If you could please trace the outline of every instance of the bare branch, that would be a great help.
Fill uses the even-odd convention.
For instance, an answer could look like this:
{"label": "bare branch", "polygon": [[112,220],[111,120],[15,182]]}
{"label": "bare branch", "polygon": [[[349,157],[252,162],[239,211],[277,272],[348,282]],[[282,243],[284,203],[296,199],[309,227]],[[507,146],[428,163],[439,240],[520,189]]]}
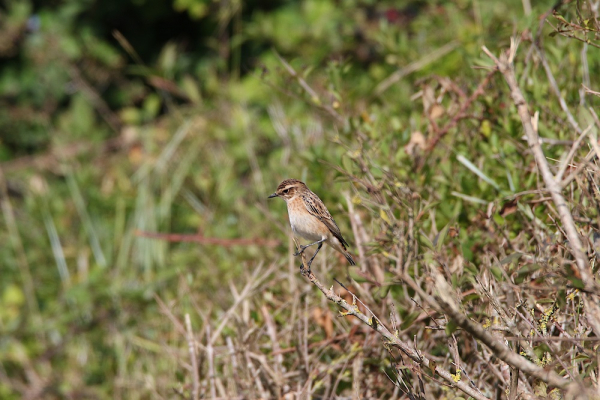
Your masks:
{"label": "bare branch", "polygon": [[517,354],[504,344],[494,337],[481,326],[472,321],[460,311],[451,296],[452,289],[443,277],[437,272],[435,268],[430,269],[434,275],[437,292],[436,301],[429,296],[426,300],[431,304],[432,302],[442,308],[443,312],[447,314],[456,324],[464,329],[487,346],[494,354],[497,357],[511,366],[518,369],[531,376],[535,377],[552,386],[557,388],[566,389],[575,383],[568,381],[553,371],[547,371],[543,368],[538,366]]}
{"label": "bare branch", "polygon": [[208,370],[209,376],[211,398],[214,399],[217,397],[216,392],[215,377],[216,379],[214,364],[214,354],[215,356],[214,348],[212,344],[210,328],[210,324],[206,324],[206,337],[207,341],[206,350],[208,362],[209,372]]}
{"label": "bare branch", "polygon": [[185,315],[185,321],[187,337],[188,347],[191,362],[192,370],[192,400],[199,400],[199,391],[200,385],[199,380],[198,365],[197,361],[195,341],[191,323],[190,315],[187,312]]}
{"label": "bare branch", "polygon": [[395,83],[404,77],[414,72],[419,70],[440,58],[453,51],[460,44],[456,41],[451,41],[421,58],[397,70],[377,85],[375,89],[376,94],[380,95]]}
{"label": "bare branch", "polygon": [[[560,92],[560,90],[548,63],[543,52],[540,48],[536,46],[535,49],[539,56],[546,73],[550,86],[559,100],[559,103],[564,112],[567,116],[568,121],[575,131],[580,135],[582,131],[569,109],[565,101]],[[510,68],[513,72],[514,76],[514,70],[511,64]],[[501,70],[502,74],[506,76]],[[520,90],[517,85],[517,89]],[[511,86],[511,92],[513,89]]]}
{"label": "bare branch", "polygon": [[[555,180],[541,147],[538,134],[533,128],[527,103],[519,87],[514,71],[514,65],[510,62],[511,57],[504,54],[498,60],[484,45],[483,50],[494,62],[499,70],[503,75],[511,91],[511,96],[516,107],[528,140],[529,146],[534,156],[540,172],[556,206],[569,243],[569,247],[576,260],[578,274],[587,291],[597,292],[597,287],[594,281],[593,276],[583,249],[582,243],[569,208],[562,194],[560,183]],[[582,132],[564,105],[564,109],[574,129]],[[516,42],[511,40],[511,48],[508,52],[514,56],[516,49]]]}
{"label": "bare branch", "polygon": [[327,104],[323,104],[318,95],[308,84],[293,68],[290,64],[275,51],[274,50],[275,55],[286,69],[291,76],[297,80],[300,85],[311,97],[311,101],[316,105],[322,108],[328,112],[333,117],[340,122],[344,122],[344,118],[331,106]]}
{"label": "bare branch", "polygon": [[556,181],[560,181],[563,175],[568,167],[571,160],[574,155],[578,149],[583,139],[584,139],[594,126],[593,122],[584,130],[573,144],[569,152],[562,162],[557,173],[556,172],[555,179]]}
{"label": "bare branch", "polygon": [[[340,312],[341,316],[353,315],[365,324],[371,327],[386,339],[388,344],[393,346],[399,349],[422,368],[429,370],[440,375],[451,387],[455,387],[477,400],[490,400],[470,385],[465,381],[456,381],[451,373],[438,367],[434,362],[430,360],[415,349],[413,345],[402,341],[388,330],[379,320],[374,314],[371,318],[361,312],[356,304],[350,304],[334,292],[332,286],[329,290],[321,283],[311,271],[306,271],[302,270],[307,279],[312,283],[325,295],[327,299],[333,302],[345,310],[344,312]],[[306,255],[302,252],[303,265],[306,265]]]}

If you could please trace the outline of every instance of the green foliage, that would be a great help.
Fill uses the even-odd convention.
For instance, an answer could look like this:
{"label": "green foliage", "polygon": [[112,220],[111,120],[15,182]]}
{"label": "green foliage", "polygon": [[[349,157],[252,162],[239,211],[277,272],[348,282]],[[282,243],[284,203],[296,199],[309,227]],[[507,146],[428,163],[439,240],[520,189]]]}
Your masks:
{"label": "green foliage", "polygon": [[[295,332],[309,332],[307,340],[326,362],[313,364],[339,377],[338,395],[352,392],[351,365],[359,354],[369,375],[394,370],[378,348],[361,340],[373,337],[341,319],[333,321],[319,294],[298,289],[297,265],[286,266],[289,249],[284,204],[265,199],[282,178],[303,179],[326,202],[345,235],[352,237],[345,192],[364,225],[366,256],[382,268],[383,283],[362,265],[343,274],[331,252],[314,262],[323,280],[336,276],[365,286],[382,318],[389,315],[388,303],[398,306],[399,328],[441,359],[450,354],[443,335],[462,335],[452,321],[436,334],[423,327],[436,321],[411,299],[419,296],[396,277],[407,258],[409,274],[428,288],[429,267],[443,270],[457,293],[467,293],[460,303],[474,320],[491,316],[486,298],[473,290],[482,275],[498,284],[582,286],[556,248],[562,247],[552,210],[537,195],[539,178],[525,142],[520,121],[500,76],[494,76],[458,119],[452,120],[488,72],[472,66],[491,65],[479,50],[483,43],[495,53],[506,47],[513,32],[526,32],[516,63],[528,101],[539,111],[539,133],[545,139],[574,140],[542,67],[527,56],[528,36],[538,34],[540,4],[529,17],[522,15],[522,2],[414,1],[400,7],[395,2],[349,1],[215,2],[200,0],[174,0],[167,11],[155,2],[113,3],[67,1],[50,8],[13,0],[2,12],[0,55],[6,61],[0,71],[0,195],[3,228],[0,232],[0,398],[19,398],[39,380],[50,397],[130,398],[169,397],[174,387],[188,395],[192,375],[180,361],[188,356],[183,315],[189,314],[199,342],[226,320],[216,345],[225,350],[227,337],[274,362],[265,313],[271,312],[284,358],[281,365],[289,371],[309,362],[298,355],[305,344]],[[589,95],[580,102],[580,84],[586,75],[592,88],[600,87],[600,52],[588,49],[586,68],[582,68],[581,47],[562,37],[547,38],[551,28],[542,28],[543,48],[561,92],[583,129],[594,120],[588,108],[599,103]],[[226,322],[227,311],[262,262],[275,265]],[[571,194],[571,204],[582,219],[597,220],[598,212],[580,184]],[[160,240],[142,236],[142,232],[183,233],[219,240],[218,244]],[[109,18],[114,11],[152,28],[133,33]],[[369,384],[373,397],[390,395],[394,388],[384,379]],[[216,363],[218,379],[229,379],[228,352],[222,351]],[[279,244],[231,246],[237,239],[272,239]],[[328,377],[313,376],[315,395],[324,395]],[[563,157],[564,146],[544,147],[549,161]],[[451,127],[431,151],[425,147],[449,123]],[[592,358],[583,352],[574,356],[593,372]],[[163,12],[172,22],[165,37],[160,35]],[[400,78],[382,91],[382,83],[399,70]],[[275,51],[295,69],[294,77],[279,60]],[[558,314],[576,299],[560,300]],[[330,335],[354,332],[336,343]],[[532,295],[527,301],[544,304],[544,297]],[[449,52],[435,53],[448,43],[454,43]],[[546,347],[535,348],[538,357],[545,357]],[[248,387],[245,396],[260,397]],[[320,348],[322,340],[336,345]]]}

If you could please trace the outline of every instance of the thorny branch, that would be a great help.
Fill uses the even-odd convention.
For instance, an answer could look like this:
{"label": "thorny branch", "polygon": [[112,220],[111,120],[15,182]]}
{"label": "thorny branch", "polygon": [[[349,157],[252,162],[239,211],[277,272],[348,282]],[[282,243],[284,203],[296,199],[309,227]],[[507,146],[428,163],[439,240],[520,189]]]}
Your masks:
{"label": "thorny branch", "polygon": [[343,122],[344,118],[331,106],[329,104],[323,103],[318,95],[298,73],[294,69],[288,62],[275,51],[275,55],[286,69],[291,76],[297,80],[300,85],[311,97],[312,102],[326,111],[339,122]]}
{"label": "thorny branch", "polygon": [[556,206],[563,226],[567,236],[569,246],[575,258],[577,266],[577,271],[586,291],[598,293],[597,286],[593,279],[592,272],[584,253],[582,243],[569,208],[562,193],[560,182],[554,178],[540,144],[538,135],[531,122],[531,115],[526,101],[520,89],[515,75],[513,62],[517,48],[517,41],[513,39],[508,53],[502,54],[498,60],[484,45],[483,50],[494,62],[497,68],[503,75],[511,91],[511,96],[516,107],[528,140],[529,146],[536,160],[539,170]]}
{"label": "thorny branch", "polygon": [[445,125],[442,129],[438,130],[433,138],[431,138],[427,144],[427,149],[430,153],[435,148],[438,143],[451,129],[457,125],[459,121],[467,116],[466,112],[475,100],[480,96],[484,94],[486,86],[488,85],[494,73],[493,71],[488,73],[468,99],[462,104],[459,111],[454,116],[449,123]]}
{"label": "thorny branch", "polygon": [[[399,349],[418,365],[423,368],[439,375],[452,387],[456,387],[466,394],[478,400],[490,400],[477,389],[473,387],[466,382],[460,380],[457,382],[451,373],[438,367],[435,363],[424,356],[410,344],[401,341],[395,334],[391,333],[385,325],[374,315],[370,317],[361,312],[356,304],[356,296],[353,295],[354,303],[350,304],[345,300],[334,292],[333,287],[327,289],[317,278],[312,271],[302,270],[303,275],[321,291],[325,295],[327,299],[333,302],[345,310],[339,313],[343,316],[352,315],[382,335],[389,345],[393,346]],[[305,251],[302,254],[302,268],[307,264]]]}
{"label": "thorny branch", "polygon": [[163,240],[171,242],[196,242],[202,244],[207,244],[226,247],[239,246],[248,246],[253,245],[269,247],[275,247],[281,244],[280,241],[276,240],[259,238],[244,238],[230,239],[206,237],[198,234],[184,234],[162,233],[137,230],[135,233],[136,236]]}
{"label": "thorny branch", "polygon": [[[436,287],[439,295],[434,298],[423,291],[408,275],[404,273],[403,277],[429,305],[439,312],[444,313],[458,325],[486,345],[501,360],[505,362],[513,368],[542,381],[553,387],[568,391],[571,396],[587,395],[586,389],[578,382],[569,381],[553,371],[549,371],[529,361],[525,358],[517,354],[504,343],[500,341],[479,325],[472,321],[460,311],[449,294],[452,290],[441,275],[435,273]],[[451,387],[455,387],[478,400],[488,399],[478,389],[464,381],[458,380],[449,372],[438,367],[435,362],[427,358],[413,346],[399,339],[397,332],[393,333],[374,314],[370,317],[360,311],[356,303],[357,297],[351,293],[354,300],[352,305],[335,293],[332,287],[328,289],[319,281],[312,271],[305,270],[306,260],[306,254],[302,252],[302,261],[301,272],[312,283],[330,300],[345,310],[340,312],[341,316],[352,315],[379,333],[386,340],[386,344],[398,348],[420,367],[437,374],[445,380]],[[434,376],[428,375],[432,380]]]}

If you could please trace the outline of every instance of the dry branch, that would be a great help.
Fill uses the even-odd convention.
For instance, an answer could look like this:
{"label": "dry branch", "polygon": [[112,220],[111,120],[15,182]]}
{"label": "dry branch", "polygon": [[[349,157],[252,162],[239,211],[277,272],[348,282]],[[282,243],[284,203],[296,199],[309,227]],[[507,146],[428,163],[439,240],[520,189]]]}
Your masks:
{"label": "dry branch", "polygon": [[135,230],[135,235],[141,237],[151,238],[163,240],[171,242],[197,242],[197,243],[214,245],[226,247],[239,246],[248,246],[253,245],[269,247],[275,247],[281,244],[281,242],[277,240],[258,238],[240,238],[230,239],[205,237],[198,234],[176,234],[168,233],[148,232],[139,230]]}
{"label": "dry branch", "polygon": [[397,70],[375,87],[375,94],[380,95],[395,83],[404,77],[414,72],[419,70],[442,57],[451,52],[458,47],[459,42],[454,40],[427,54],[422,58],[407,65]]}
{"label": "dry branch", "polygon": [[588,261],[585,255],[582,243],[569,208],[561,192],[560,182],[555,180],[539,142],[539,137],[531,122],[531,115],[526,101],[516,79],[513,62],[517,48],[517,42],[513,39],[508,53],[502,54],[498,60],[484,45],[483,50],[494,62],[504,77],[510,89],[512,99],[516,107],[526,134],[529,146],[533,154],[545,184],[555,204],[568,240],[570,249],[576,261],[579,276],[586,290],[590,292],[598,292]]}
{"label": "dry branch", "polygon": [[[312,271],[308,271],[302,270],[307,279],[312,283],[325,295],[327,299],[333,302],[345,310],[339,314],[343,316],[352,315],[379,333],[386,340],[387,344],[398,348],[419,366],[423,369],[436,373],[446,381],[450,386],[458,389],[477,400],[490,400],[478,390],[465,381],[455,380],[451,373],[438,367],[435,363],[424,356],[411,344],[401,341],[395,334],[391,333],[385,325],[374,314],[370,318],[360,311],[356,303],[350,304],[334,292],[333,287],[327,289],[316,277]],[[304,251],[302,257],[303,266],[307,264]],[[353,299],[358,299],[353,294]]]}
{"label": "dry branch", "polygon": [[326,111],[339,122],[344,122],[344,118],[330,105],[322,102],[317,94],[308,84],[293,68],[290,64],[275,51],[274,50],[275,55],[286,69],[290,75],[297,80],[300,85],[311,97],[311,101],[316,105],[320,107]]}
{"label": "dry branch", "polygon": [[529,375],[533,376],[554,387],[566,389],[575,384],[565,379],[553,371],[547,371],[543,368],[538,366],[517,354],[506,345],[497,339],[488,332],[480,325],[473,322],[465,315],[461,312],[449,293],[453,291],[441,274],[435,273],[435,268],[432,268],[438,294],[436,300],[432,300],[428,295],[426,300],[432,305],[431,303],[439,305],[445,314],[457,324],[483,343],[493,352],[496,357],[510,365],[511,367],[516,368]]}
{"label": "dry branch", "polygon": [[577,391],[581,389],[577,383],[568,381],[552,371],[548,371],[527,360],[527,359],[515,353],[506,345],[496,338],[480,325],[473,322],[465,315],[461,312],[450,294],[452,289],[441,274],[437,273],[435,267],[430,270],[434,275],[438,296],[435,298],[427,294],[416,284],[408,274],[403,274],[402,279],[422,297],[429,305],[440,313],[444,313],[460,327],[462,328],[484,344],[493,352],[494,356],[508,364],[511,367],[519,369],[524,373],[528,375],[533,376],[552,386],[563,389]]}
{"label": "dry branch", "polygon": [[467,117],[467,111],[472,104],[477,98],[485,93],[485,89],[494,74],[493,70],[492,72],[488,73],[468,99],[462,104],[458,112],[453,117],[449,123],[439,130],[436,129],[435,136],[430,139],[427,144],[427,151],[430,152],[435,148],[438,143],[451,129],[457,125],[459,121]]}
{"label": "dry branch", "polygon": [[189,354],[191,363],[192,371],[192,400],[199,400],[199,391],[200,385],[199,380],[197,359],[195,341],[191,323],[190,315],[187,312],[185,315],[185,321]]}

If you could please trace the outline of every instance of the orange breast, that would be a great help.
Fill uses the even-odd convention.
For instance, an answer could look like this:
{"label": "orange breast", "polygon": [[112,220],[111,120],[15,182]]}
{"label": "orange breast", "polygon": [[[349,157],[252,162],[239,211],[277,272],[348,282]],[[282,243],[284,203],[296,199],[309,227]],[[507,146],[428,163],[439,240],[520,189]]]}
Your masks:
{"label": "orange breast", "polygon": [[301,199],[295,199],[288,202],[288,211],[290,224],[294,233],[306,239],[313,241],[321,240],[321,239],[330,237],[330,231],[319,219],[308,212]]}

